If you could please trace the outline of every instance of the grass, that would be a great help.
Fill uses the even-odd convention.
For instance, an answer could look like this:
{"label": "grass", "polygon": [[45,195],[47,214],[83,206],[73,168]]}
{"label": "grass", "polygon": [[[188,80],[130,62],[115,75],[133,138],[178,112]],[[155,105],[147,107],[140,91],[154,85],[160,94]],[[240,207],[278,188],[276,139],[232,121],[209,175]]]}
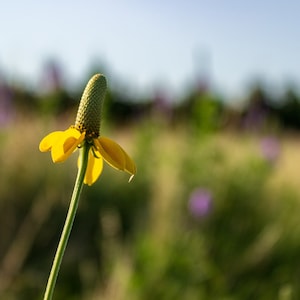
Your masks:
{"label": "grass", "polygon": [[[120,129],[105,124],[102,133],[117,140],[135,158],[138,168],[137,177],[128,185],[126,175],[106,167],[100,179],[93,187],[85,187],[57,285],[55,299],[240,299],[296,299],[300,294],[298,283],[300,266],[297,258],[300,248],[299,194],[300,140],[295,136],[282,135],[279,139],[280,153],[277,159],[271,163],[262,156],[260,145],[262,135],[222,132],[199,135],[186,126],[171,128],[158,120],[154,120]],[[0,299],[39,299],[43,293],[51,263],[63,223],[76,174],[76,155],[64,163],[55,165],[50,161],[50,155],[39,153],[38,146],[40,139],[50,131],[67,128],[69,120],[43,120],[34,116],[29,119],[19,118],[1,131],[0,136],[2,164],[0,190],[1,194]],[[213,197],[213,208],[210,214],[203,218],[194,218],[188,210],[188,201],[193,190],[200,187],[210,190]]]}

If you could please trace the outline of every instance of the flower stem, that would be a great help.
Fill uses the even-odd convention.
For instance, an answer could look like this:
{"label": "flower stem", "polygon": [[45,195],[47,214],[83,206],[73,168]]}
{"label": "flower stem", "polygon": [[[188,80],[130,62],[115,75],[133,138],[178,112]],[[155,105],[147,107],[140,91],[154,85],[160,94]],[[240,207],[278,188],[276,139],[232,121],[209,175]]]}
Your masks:
{"label": "flower stem", "polygon": [[51,300],[52,298],[56,282],[60,267],[72,227],[76,213],[83,184],[84,179],[87,167],[88,159],[88,155],[90,147],[89,143],[85,143],[80,150],[80,156],[81,163],[78,168],[78,172],[71,199],[66,219],[60,239],[52,266],[50,274],[48,280],[46,289],[43,300]]}

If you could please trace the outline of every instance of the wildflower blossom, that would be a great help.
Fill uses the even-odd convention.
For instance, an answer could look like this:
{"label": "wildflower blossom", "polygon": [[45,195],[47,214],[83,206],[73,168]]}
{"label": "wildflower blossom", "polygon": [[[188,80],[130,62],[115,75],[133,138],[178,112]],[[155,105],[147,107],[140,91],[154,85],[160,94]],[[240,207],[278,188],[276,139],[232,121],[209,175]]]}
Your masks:
{"label": "wildflower blossom", "polygon": [[260,144],[261,152],[262,155],[265,160],[271,163],[274,163],[278,158],[280,154],[280,146],[279,141],[274,137],[270,136],[262,139]]}
{"label": "wildflower blossom", "polygon": [[211,211],[212,207],[212,195],[210,191],[206,189],[201,188],[197,188],[192,192],[190,197],[189,200],[188,207],[190,212],[194,217],[199,218],[207,216]]}
{"label": "wildflower blossom", "polygon": [[[134,162],[120,145],[108,138],[100,136],[100,127],[102,106],[106,90],[106,80],[104,76],[100,74],[96,74],[89,81],[83,93],[77,114],[75,125],[71,125],[66,131],[56,131],[51,133],[44,137],[40,143],[39,148],[41,152],[51,151],[52,159],[54,163],[65,161],[77,148],[89,147],[88,162],[84,180],[84,184],[92,185],[98,178],[102,171],[104,159],[110,166],[116,169],[124,171],[131,175],[129,182],[136,173],[136,167]],[[82,163],[79,156],[78,163],[78,168]]]}

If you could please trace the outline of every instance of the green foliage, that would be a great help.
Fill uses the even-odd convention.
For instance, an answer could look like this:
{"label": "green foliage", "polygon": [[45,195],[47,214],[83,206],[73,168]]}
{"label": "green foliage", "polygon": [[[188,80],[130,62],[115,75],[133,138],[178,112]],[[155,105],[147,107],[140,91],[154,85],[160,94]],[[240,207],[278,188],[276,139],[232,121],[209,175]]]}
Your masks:
{"label": "green foliage", "polygon": [[[126,174],[105,167],[100,179],[91,187],[85,186],[55,291],[54,299],[185,299],[189,300],[214,299],[232,300],[243,299],[298,299],[300,295],[298,254],[300,250],[299,190],[283,182],[274,189],[270,182],[280,167],[263,158],[259,151],[259,137],[212,133],[201,136],[190,125],[171,128],[159,119],[151,119],[122,130],[111,130],[110,135],[128,150],[137,163],[138,172],[132,183],[128,184]],[[45,133],[53,129],[53,124],[45,125],[42,120],[33,118],[29,121],[20,120],[0,134],[2,164],[0,192],[1,233],[0,254],[1,259],[0,280],[0,299],[40,299],[43,294],[51,264],[64,221],[76,173],[76,156],[62,164],[53,165],[49,156],[38,152],[38,143]],[[193,214],[189,205],[191,194],[196,188],[203,188],[211,192],[211,208],[201,216]],[[110,130],[107,125],[103,133]],[[285,145],[290,146],[288,139]]]}

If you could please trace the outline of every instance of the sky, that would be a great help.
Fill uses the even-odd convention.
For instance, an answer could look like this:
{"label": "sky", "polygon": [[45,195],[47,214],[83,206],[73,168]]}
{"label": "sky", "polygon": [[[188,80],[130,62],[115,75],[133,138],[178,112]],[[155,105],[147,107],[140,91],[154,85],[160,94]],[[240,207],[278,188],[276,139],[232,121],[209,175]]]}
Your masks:
{"label": "sky", "polygon": [[258,78],[265,79],[278,86],[290,81],[300,84],[300,2],[291,0],[253,0],[249,1],[231,0],[188,0],[184,1],[174,0],[127,0],[63,0],[41,1],[33,0],[21,1],[0,1],[0,72],[11,78],[21,78],[34,85],[38,84],[45,62],[49,60],[56,60],[61,64],[67,84],[73,85],[82,81],[95,60],[106,67],[112,82],[117,78],[127,84],[131,90],[141,91],[159,87],[164,87],[175,93],[182,91],[186,86],[201,76],[206,77],[212,85],[226,95],[233,97],[241,92],[251,80]]}

